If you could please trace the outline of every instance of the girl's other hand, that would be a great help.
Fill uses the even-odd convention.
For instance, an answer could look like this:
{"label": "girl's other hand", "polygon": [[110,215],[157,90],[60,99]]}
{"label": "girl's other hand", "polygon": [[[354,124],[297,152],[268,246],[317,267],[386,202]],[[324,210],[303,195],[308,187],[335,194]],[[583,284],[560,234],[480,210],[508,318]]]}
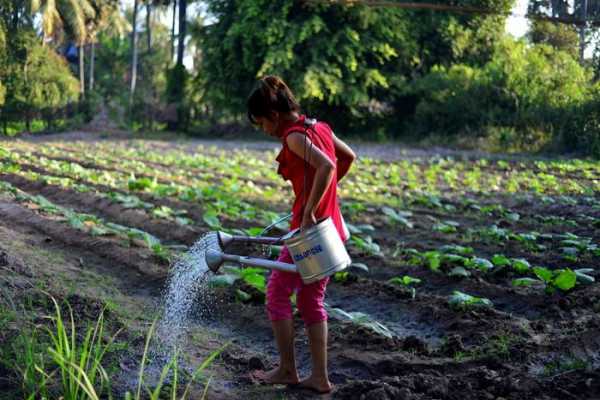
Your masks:
{"label": "girl's other hand", "polygon": [[301,229],[305,229],[310,227],[316,224],[317,221],[313,212],[309,212],[311,213],[304,213],[303,218],[301,224]]}

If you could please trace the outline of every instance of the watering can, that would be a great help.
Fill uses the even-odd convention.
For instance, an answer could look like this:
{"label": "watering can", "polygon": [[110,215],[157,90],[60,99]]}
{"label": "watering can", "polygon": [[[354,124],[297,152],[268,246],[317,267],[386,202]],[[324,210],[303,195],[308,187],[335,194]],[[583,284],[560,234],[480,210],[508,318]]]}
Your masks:
{"label": "watering can", "polygon": [[327,218],[304,230],[296,229],[279,238],[262,236],[252,236],[232,235],[222,232],[217,232],[219,245],[222,250],[233,242],[275,245],[285,245],[291,254],[294,264],[254,257],[228,254],[214,248],[207,250],[205,256],[207,265],[213,272],[217,272],[221,265],[226,261],[262,268],[299,273],[304,283],[309,284],[324,278],[344,269],[350,265],[351,261],[349,256],[331,218]]}

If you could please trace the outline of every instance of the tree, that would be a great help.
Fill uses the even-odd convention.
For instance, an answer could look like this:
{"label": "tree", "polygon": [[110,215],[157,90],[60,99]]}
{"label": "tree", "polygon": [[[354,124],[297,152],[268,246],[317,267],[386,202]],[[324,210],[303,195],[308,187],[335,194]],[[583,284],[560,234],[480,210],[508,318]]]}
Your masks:
{"label": "tree", "polygon": [[138,0],[134,0],[134,3],[132,19],[132,25],[131,48],[131,55],[132,59],[131,64],[130,92],[129,97],[129,106],[132,107],[135,92],[137,76],[138,53],[137,44],[137,20],[138,4]]}
{"label": "tree", "polygon": [[[554,17],[561,17],[567,22],[572,21],[570,24],[571,29],[579,31],[579,53],[580,63],[584,64],[584,53],[586,48],[592,41],[591,39],[599,34],[600,26],[596,23],[592,24],[591,21],[598,21],[600,18],[600,5],[597,1],[585,0],[530,0],[528,8],[528,13],[534,15],[545,15],[549,14]],[[595,41],[596,49],[600,45]]]}
{"label": "tree", "polygon": [[530,41],[535,44],[546,44],[558,50],[564,51],[569,54],[574,58],[577,58],[578,54],[578,49],[579,39],[578,34],[574,26],[570,26],[565,24],[560,24],[547,21],[535,20],[531,22],[531,26],[527,36]]}
{"label": "tree", "polygon": [[[436,64],[449,65],[457,61],[484,64],[494,52],[494,46],[504,29],[504,16],[459,15],[442,12],[406,10],[394,7],[372,7],[362,4],[344,5],[324,3],[310,3],[287,0],[274,3],[267,0],[207,0],[209,15],[217,22],[205,28],[199,39],[202,51],[202,76],[198,76],[195,81],[199,91],[206,93],[206,100],[216,109],[229,111],[234,115],[243,114],[245,99],[257,78],[266,74],[279,74],[290,83],[308,110],[325,115],[342,128],[362,129],[371,125],[374,118],[405,112],[403,94],[408,83],[417,76],[424,75]],[[480,0],[459,2],[507,11],[513,1]]]}
{"label": "tree", "polygon": [[57,109],[77,99],[79,89],[77,80],[73,77],[64,59],[55,53],[53,49],[42,45],[32,29],[22,29],[12,34],[8,57],[8,67],[3,71],[6,83],[6,103],[3,109],[2,118],[6,126],[7,119],[22,119],[24,115],[28,131],[32,118],[40,113],[44,116],[50,128]]}
{"label": "tree", "polygon": [[69,38],[73,39],[78,46],[79,50],[79,69],[80,89],[81,97],[85,97],[85,65],[84,60],[85,56],[84,47],[88,34],[88,21],[96,16],[96,12],[88,0],[31,0],[31,11],[33,14],[40,13],[41,17],[44,45],[50,38],[59,39],[61,34],[65,34]]}
{"label": "tree", "polygon": [[[3,24],[0,20],[0,71],[5,71],[7,66],[6,60],[7,56],[6,51],[6,40],[4,28]],[[0,106],[4,105],[6,91],[6,87],[2,84],[3,77],[4,78],[0,72]]]}
{"label": "tree", "polygon": [[99,33],[108,30],[110,34],[122,36],[130,29],[130,25],[122,15],[119,9],[119,4],[118,0],[90,0],[91,4],[95,11],[95,18],[87,20],[87,40],[90,48],[89,83],[88,87],[91,92],[94,88],[95,74],[95,51]]}

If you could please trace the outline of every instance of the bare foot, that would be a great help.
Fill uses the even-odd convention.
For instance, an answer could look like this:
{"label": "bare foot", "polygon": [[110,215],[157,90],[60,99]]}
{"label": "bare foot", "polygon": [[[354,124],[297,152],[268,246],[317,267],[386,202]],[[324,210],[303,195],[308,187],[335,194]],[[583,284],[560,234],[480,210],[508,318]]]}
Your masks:
{"label": "bare foot", "polygon": [[289,384],[294,385],[299,383],[299,378],[296,370],[292,371],[282,369],[278,367],[270,371],[255,370],[250,373],[252,378],[260,383],[269,384]]}
{"label": "bare foot", "polygon": [[318,393],[323,394],[331,392],[333,388],[327,377],[321,378],[316,378],[311,375],[307,378],[299,382],[299,387],[309,389],[317,392]]}

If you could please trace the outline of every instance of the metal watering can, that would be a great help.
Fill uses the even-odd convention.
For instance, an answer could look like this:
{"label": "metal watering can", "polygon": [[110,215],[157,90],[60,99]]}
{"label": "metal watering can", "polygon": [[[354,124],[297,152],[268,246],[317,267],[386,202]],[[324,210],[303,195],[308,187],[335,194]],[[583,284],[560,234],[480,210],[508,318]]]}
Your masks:
{"label": "metal watering can", "polygon": [[252,243],[274,245],[285,245],[291,254],[294,264],[287,263],[260,258],[229,254],[224,253],[213,248],[206,251],[205,257],[207,265],[213,272],[217,272],[221,265],[226,261],[267,269],[274,269],[282,271],[299,273],[304,283],[309,284],[324,278],[344,269],[351,264],[351,260],[337,231],[331,218],[327,218],[304,230],[296,229],[279,238],[262,236],[253,237],[232,235],[222,232],[217,232],[219,245],[222,250],[233,242]]}

